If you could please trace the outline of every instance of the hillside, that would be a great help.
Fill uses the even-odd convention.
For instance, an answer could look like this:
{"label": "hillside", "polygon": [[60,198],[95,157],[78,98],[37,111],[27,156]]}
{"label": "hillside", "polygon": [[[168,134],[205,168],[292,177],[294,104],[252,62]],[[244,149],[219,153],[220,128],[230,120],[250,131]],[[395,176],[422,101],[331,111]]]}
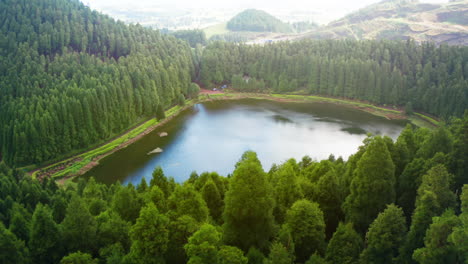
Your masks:
{"label": "hillside", "polygon": [[254,9],[247,9],[237,15],[227,22],[227,29],[234,31],[242,31],[265,32],[278,32],[285,33],[292,32],[291,26],[285,23],[273,16],[263,11]]}
{"label": "hillside", "polygon": [[136,25],[127,25],[90,9],[78,1],[58,0],[23,1],[8,0],[0,2],[0,148],[1,158],[10,165],[19,166],[38,164],[63,157],[103,142],[131,127],[155,115],[158,108],[165,109],[177,102],[181,94],[187,96],[193,68],[189,46],[173,37]]}
{"label": "hillside", "polygon": [[431,41],[437,43],[446,43],[452,45],[468,45],[468,1],[457,1],[444,4],[434,4],[420,3],[415,0],[387,0],[364,8],[315,31],[299,37],[302,38],[337,39],[349,38],[356,39],[406,39],[411,38],[419,42],[426,41]]}

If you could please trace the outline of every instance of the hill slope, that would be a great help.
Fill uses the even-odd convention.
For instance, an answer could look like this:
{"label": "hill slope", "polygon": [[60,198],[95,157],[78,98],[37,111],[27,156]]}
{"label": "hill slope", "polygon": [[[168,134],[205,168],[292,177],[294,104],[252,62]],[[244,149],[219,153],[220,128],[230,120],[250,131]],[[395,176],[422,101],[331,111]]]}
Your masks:
{"label": "hill slope", "polygon": [[360,39],[405,39],[412,38],[418,42],[427,41],[432,41],[438,43],[445,43],[453,45],[468,45],[468,1],[458,1],[440,5],[423,3],[419,3],[413,0],[387,0],[370,6],[348,15],[343,18],[333,22],[325,27],[300,37],[327,39],[341,39],[345,38]]}
{"label": "hill slope", "polygon": [[174,104],[182,93],[187,95],[193,65],[188,45],[171,36],[163,36],[157,31],[133,25],[128,26],[90,9],[78,1],[58,0],[19,1],[15,0],[0,1],[0,155],[8,164],[18,166],[40,163],[56,159],[107,140],[139,122],[154,116],[158,108],[166,108]]}
{"label": "hill slope", "polygon": [[234,31],[243,31],[266,32],[279,32],[283,33],[292,32],[292,30],[290,26],[273,16],[263,11],[254,9],[248,9],[233,17],[227,24],[227,29]]}

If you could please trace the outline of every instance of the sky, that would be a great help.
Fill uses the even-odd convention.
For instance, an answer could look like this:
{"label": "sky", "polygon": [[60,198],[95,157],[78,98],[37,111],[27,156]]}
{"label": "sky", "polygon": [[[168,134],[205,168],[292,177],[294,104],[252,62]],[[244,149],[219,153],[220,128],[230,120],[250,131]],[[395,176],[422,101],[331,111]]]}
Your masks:
{"label": "sky", "polygon": [[[106,13],[106,10],[152,10],[157,10],[160,8],[171,9],[169,8],[180,9],[231,9],[243,9],[252,8],[261,9],[273,13],[271,14],[292,11],[298,11],[320,13],[321,19],[325,22],[331,21],[340,18],[348,13],[352,12],[371,4],[379,2],[382,0],[231,0],[227,1],[221,0],[81,0],[82,2],[99,11]],[[448,0],[420,0],[420,2],[435,3],[441,3],[448,2]]]}
{"label": "sky", "polygon": [[[373,3],[379,2],[379,0],[360,0],[356,1],[344,0],[286,0],[233,0],[229,1],[211,0],[145,0],[81,0],[85,3],[89,3],[91,7],[97,7],[95,8],[110,6],[134,7],[155,6],[156,4],[167,7],[185,8],[261,8],[285,8],[283,9],[298,8],[337,9],[337,10],[358,9]],[[419,2],[438,3],[448,2],[448,0],[422,0]]]}

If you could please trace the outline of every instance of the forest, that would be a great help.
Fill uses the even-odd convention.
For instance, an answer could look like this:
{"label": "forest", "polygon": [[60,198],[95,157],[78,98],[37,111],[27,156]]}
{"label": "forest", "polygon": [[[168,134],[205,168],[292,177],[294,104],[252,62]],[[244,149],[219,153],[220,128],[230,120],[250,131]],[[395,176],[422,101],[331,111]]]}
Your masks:
{"label": "forest", "polygon": [[0,148],[2,159],[12,166],[23,166],[53,160],[103,142],[131,127],[154,116],[158,108],[166,109],[177,103],[180,95],[190,96],[189,89],[194,69],[190,47],[185,42],[138,25],[125,25],[86,7],[80,1],[54,0],[28,1],[5,0],[0,2]]}
{"label": "forest", "polygon": [[234,90],[244,92],[314,94],[363,100],[379,105],[407,107],[446,119],[452,116],[461,117],[468,106],[468,48],[461,46],[434,45],[429,43],[418,44],[412,41],[315,41],[309,40],[258,45],[237,44],[215,41],[207,43],[204,33],[196,30],[164,33],[137,25],[127,25],[90,9],[78,1],[61,0],[21,1],[8,0],[0,2],[0,151],[2,159],[11,167],[49,164],[101,144],[178,103],[183,98],[190,98],[196,95],[191,81],[202,83],[205,88],[215,84],[231,84]]}
{"label": "forest", "polygon": [[[167,34],[137,25],[128,25],[90,9],[77,0],[1,0],[0,9],[0,263],[124,264],[143,263],[284,264],[451,263],[468,264],[468,48],[409,41],[314,41],[308,40],[253,46],[212,41],[202,48],[204,34],[196,31]],[[162,119],[162,111],[197,95],[194,81],[206,85],[230,84],[234,90],[245,92],[314,94],[364,100],[380,105],[406,106],[444,118],[445,124],[433,129],[406,127],[396,141],[384,136],[368,136],[356,153],[347,160],[331,155],[328,159],[319,161],[306,156],[300,160],[290,159],[265,171],[254,151],[244,152],[231,175],[220,175],[216,172],[193,172],[186,182],[177,182],[157,166],[148,181],[143,178],[139,185],[115,183],[107,186],[91,178],[81,178],[62,186],[50,178],[34,179],[21,166],[45,164],[95,146],[150,118]]]}
{"label": "forest", "polygon": [[312,94],[363,100],[379,105],[402,106],[409,104],[416,110],[447,118],[453,115],[461,117],[468,106],[468,46],[458,46],[436,45],[429,43],[418,44],[413,41],[398,41],[310,40],[292,42],[282,42],[263,45],[252,45],[217,42],[209,44],[204,50],[200,68],[200,80],[202,84],[209,87],[213,84],[229,83],[237,91]]}
{"label": "forest", "polygon": [[92,179],[80,178],[77,183],[61,187],[47,178],[42,181],[33,179],[22,171],[9,169],[4,163],[0,163],[0,263],[164,263],[281,264],[304,263],[308,264],[377,263],[467,263],[468,259],[468,148],[468,111],[462,119],[452,119],[449,125],[432,130],[407,126],[394,143],[389,137],[369,136],[357,152],[346,161],[331,155],[327,160],[316,161],[306,156],[300,161],[289,159],[265,172],[255,152],[249,151],[243,154],[231,175],[224,177],[214,172],[192,173],[187,181],[178,184],[159,167],[155,169],[149,182],[144,179],[136,186],[117,183],[110,185],[101,184]]}
{"label": "forest", "polygon": [[265,32],[276,32],[285,33],[292,32],[292,27],[288,24],[283,22],[277,18],[261,10],[251,9],[247,9],[237,15],[227,22],[227,29],[234,31],[242,31]]}

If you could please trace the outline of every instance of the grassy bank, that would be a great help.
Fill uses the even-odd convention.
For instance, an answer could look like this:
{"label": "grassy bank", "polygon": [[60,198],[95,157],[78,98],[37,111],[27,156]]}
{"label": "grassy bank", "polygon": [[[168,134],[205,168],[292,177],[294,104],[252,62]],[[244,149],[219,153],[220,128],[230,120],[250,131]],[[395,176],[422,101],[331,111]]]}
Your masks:
{"label": "grassy bank", "polygon": [[192,106],[197,103],[216,100],[256,99],[269,100],[283,102],[318,102],[338,104],[347,106],[371,113],[371,114],[384,117],[388,119],[408,119],[414,124],[421,127],[428,127],[432,128],[439,125],[438,121],[432,118],[419,113],[409,117],[405,115],[403,109],[396,109],[381,107],[363,102],[344,99],[315,96],[296,95],[274,94],[240,93],[221,93],[219,94],[201,94],[197,100],[187,100],[185,106],[176,106],[171,108],[165,112],[166,116],[165,120],[159,121],[154,118],[147,121],[116,138],[102,145],[80,154],[47,166],[37,170],[32,173],[33,177],[51,177],[55,179],[70,178],[83,174],[98,164],[99,160],[131,144],[173,118],[179,113],[185,109]]}
{"label": "grassy bank", "polygon": [[47,176],[57,179],[67,176],[74,176],[83,174],[88,170],[97,165],[99,160],[132,143],[152,131],[161,124],[166,122],[186,108],[191,106],[196,102],[193,100],[187,100],[185,106],[175,106],[166,111],[165,112],[166,118],[160,121],[155,118],[149,120],[122,135],[112,140],[107,143],[83,153],[58,162],[52,164],[37,170],[32,173],[32,176],[41,178]]}
{"label": "grassy bank", "polygon": [[429,116],[419,113],[409,116],[406,115],[403,109],[399,109],[393,108],[376,106],[369,103],[355,100],[326,97],[321,96],[307,95],[272,94],[242,93],[227,93],[225,94],[218,94],[204,95],[211,100],[224,100],[248,98],[255,99],[262,99],[287,102],[318,102],[338,104],[351,107],[357,109],[379,116],[389,119],[404,119],[408,120],[415,125],[419,127],[433,128],[440,125],[440,122]]}

